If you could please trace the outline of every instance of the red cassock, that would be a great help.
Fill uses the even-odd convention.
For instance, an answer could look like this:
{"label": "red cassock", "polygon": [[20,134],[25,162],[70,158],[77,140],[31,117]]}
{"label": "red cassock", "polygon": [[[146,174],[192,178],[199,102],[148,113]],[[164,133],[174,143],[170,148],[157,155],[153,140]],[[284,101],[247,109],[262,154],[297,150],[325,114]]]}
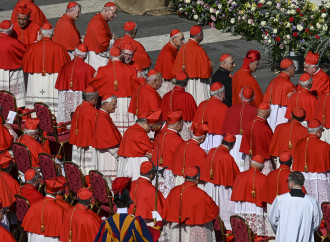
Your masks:
{"label": "red cassock", "polygon": [[330,127],[330,92],[320,95],[316,106],[315,114],[315,118],[319,120],[325,128],[329,129]]}
{"label": "red cassock", "polygon": [[222,102],[219,98],[213,96],[207,100],[203,101],[198,107],[193,121],[192,127],[200,123],[207,123],[208,127],[208,133],[220,135],[222,130],[222,127],[224,120],[227,109],[228,111],[228,106]]}
{"label": "red cassock", "polygon": [[287,106],[287,95],[292,92],[296,91],[294,84],[290,81],[290,77],[286,74],[287,73],[281,72],[278,76],[273,79],[267,88],[267,89],[264,96],[263,102],[266,103],[283,106]]}
{"label": "red cassock", "polygon": [[0,236],[2,239],[2,241],[7,242],[15,242],[17,241],[13,235],[12,233],[11,233],[3,227],[1,225],[0,227]]}
{"label": "red cassock", "polygon": [[88,87],[89,83],[93,78],[95,73],[95,69],[91,66],[83,61],[83,59],[79,57],[75,57],[73,60],[63,65],[59,74],[56,81],[55,88],[59,90],[59,91],[66,90],[83,91]]}
{"label": "red cassock", "polygon": [[201,180],[209,182],[218,185],[233,187],[236,176],[240,173],[240,171],[233,157],[229,154],[229,150],[224,146],[222,145],[216,148],[212,148],[209,152],[206,158],[205,172],[201,174]]}
{"label": "red cassock", "polygon": [[[94,241],[100,227],[102,220],[93,212],[86,207],[78,203],[77,205],[68,210],[63,222],[63,225],[60,237],[60,241],[65,242],[74,241],[85,242]],[[70,231],[72,231],[71,241],[70,239]]]}
{"label": "red cassock", "polygon": [[133,60],[136,63],[140,65],[142,69],[148,68],[151,64],[151,61],[149,56],[142,44],[135,40],[130,36],[126,34],[121,38],[115,41],[114,46],[118,46],[120,49],[123,44],[128,44],[132,46],[135,50],[132,61]]}
{"label": "red cassock", "polygon": [[64,208],[64,209],[67,213],[67,211],[72,208],[72,205],[65,201],[64,202],[64,197],[59,195],[56,195],[55,200],[55,202],[63,208]]}
{"label": "red cassock", "polygon": [[177,86],[175,86],[172,90],[165,94],[162,100],[161,107],[163,118],[166,122],[167,116],[169,112],[177,111],[181,111],[182,113],[182,119],[189,122],[193,121],[197,108],[196,102],[191,94],[187,92],[185,92],[185,88]]}
{"label": "red cassock", "polygon": [[277,169],[273,171],[268,174],[262,190],[261,197],[262,201],[268,203],[272,204],[275,198],[280,195],[286,193],[290,191],[288,187],[288,178],[291,172],[289,167],[285,165],[279,165],[281,166]]}
{"label": "red cassock", "polygon": [[131,66],[123,63],[119,61],[110,62],[105,66],[99,68],[96,77],[90,81],[90,85],[91,85],[98,90],[100,96],[107,97],[112,95],[116,95],[118,97],[132,97],[132,83],[136,81],[137,77],[135,69]]}
{"label": "red cassock", "polygon": [[35,23],[31,21],[28,21],[27,25],[23,28],[20,27],[16,21],[13,25],[13,29],[12,36],[16,39],[20,41],[27,46],[37,41],[38,33],[41,31],[40,28],[39,24]]}
{"label": "red cassock", "polygon": [[4,207],[9,207],[16,201],[15,194],[12,190],[11,188],[6,181],[4,176],[0,175],[0,196],[1,206]]}
{"label": "red cassock", "polygon": [[112,36],[109,25],[101,13],[98,13],[91,19],[87,27],[86,34],[84,38],[84,43],[88,48],[89,51],[92,51],[96,53],[101,53],[106,51],[109,47],[109,43],[112,37]]}
{"label": "red cassock", "polygon": [[218,217],[219,213],[219,208],[210,196],[205,192],[199,188],[193,182],[186,181],[181,185],[174,187],[170,192],[166,200],[162,216],[163,219],[169,222],[182,223],[186,225],[201,225],[209,222]]}
{"label": "red cassock", "polygon": [[[128,210],[128,214],[132,214],[136,216],[140,216],[144,219],[153,219],[151,211],[155,211],[155,187],[152,185],[150,180],[146,178],[141,177],[131,183],[130,196],[135,204],[131,204]],[[157,204],[157,210],[161,216],[162,214],[163,208],[165,204],[165,199],[162,193],[158,189]]]}
{"label": "red cassock", "polygon": [[292,168],[293,171],[308,172],[316,172],[320,173],[325,172],[330,170],[330,145],[325,142],[320,140],[316,135],[309,134],[307,138],[300,140],[296,145],[294,152]]}
{"label": "red cassock", "polygon": [[303,126],[302,126],[300,122],[296,120],[292,120],[288,122],[281,124],[278,125],[275,130],[271,142],[268,154],[271,156],[279,157],[282,151],[289,151],[291,155],[293,155],[293,151],[298,141],[307,137],[308,135],[308,129]]}
{"label": "red cassock", "polygon": [[38,155],[41,153],[47,153],[47,152],[43,146],[32,137],[28,135],[24,134],[18,139],[18,143],[19,142],[27,146],[29,150],[31,155],[31,159],[32,167],[39,167],[39,160]]}
{"label": "red cassock", "polygon": [[328,75],[320,68],[319,69],[313,76],[312,74],[312,79],[313,81],[312,86],[310,90],[312,94],[318,96],[318,97],[325,93],[329,92],[330,90],[330,79]]}
{"label": "red cassock", "polygon": [[0,33],[0,47],[1,45],[0,52],[0,69],[9,70],[11,70],[19,68],[22,66],[22,62],[23,56],[25,52],[25,48],[24,44],[12,37],[4,33]]}
{"label": "red cassock", "polygon": [[99,110],[96,115],[96,120],[94,128],[94,130],[92,138],[92,146],[96,149],[104,149],[113,147],[119,145],[122,139],[121,133],[119,131],[113,122],[110,116],[110,114],[102,110]]}
{"label": "red cassock", "polygon": [[245,128],[246,124],[253,120],[257,115],[257,108],[253,106],[249,103],[248,102],[245,102],[229,107],[226,113],[222,127],[222,134],[225,134],[230,133],[236,135],[240,134],[242,135]]}
{"label": "red cassock", "polygon": [[19,194],[28,199],[30,206],[40,200],[44,198],[44,196],[38,191],[36,187],[31,184],[26,183],[20,187],[19,190]]}
{"label": "red cassock", "polygon": [[22,3],[26,3],[26,7],[30,9],[31,9],[30,19],[31,21],[36,23],[41,26],[45,23],[49,22],[44,14],[36,4],[34,4],[34,0],[19,0],[13,10],[11,17],[11,22],[13,23],[17,23],[17,9],[19,4]]}
{"label": "red cassock", "polygon": [[72,118],[70,133],[70,137],[69,141],[70,143],[79,147],[87,147],[92,145],[92,140],[93,134],[96,118],[97,109],[91,103],[84,101],[83,102],[83,103],[77,107]]}
{"label": "red cassock", "polygon": [[152,161],[156,164],[157,164],[157,158],[158,156],[159,165],[162,167],[168,166],[173,161],[176,149],[183,141],[183,140],[178,132],[174,130],[166,128],[167,129],[160,130],[162,131],[158,134],[154,140],[154,148],[152,157]]}
{"label": "red cassock", "polygon": [[185,72],[187,72],[190,79],[197,78],[210,78],[212,71],[212,65],[210,60],[204,49],[201,47],[197,41],[190,39],[187,43],[181,46],[176,58],[175,63],[173,67],[172,74],[175,75],[180,71],[182,71],[184,65]]}
{"label": "red cassock", "polygon": [[19,190],[20,186],[17,180],[13,178],[10,174],[6,173],[7,172],[0,171],[0,176],[2,176],[8,185],[14,195],[15,195],[19,194]]}
{"label": "red cassock", "polygon": [[156,62],[155,69],[161,72],[163,76],[164,79],[169,80],[175,78],[175,75],[172,73],[174,64],[178,53],[178,49],[175,47],[169,42],[162,48],[162,49],[159,54]]}
{"label": "red cassock", "polygon": [[[265,205],[262,200],[261,193],[262,195],[262,190],[266,180],[266,176],[262,174],[259,170],[253,167],[250,168],[250,169],[246,171],[241,173],[236,177],[233,188],[231,199],[233,201],[237,201],[254,203],[257,206],[261,207],[265,206]],[[255,193],[255,197],[252,197],[252,191],[256,192]]]}
{"label": "red cassock", "polygon": [[199,166],[202,175],[205,171],[206,167],[206,155],[205,151],[201,148],[198,142],[192,139],[190,139],[190,140],[182,142],[177,148],[175,152],[174,159],[168,163],[170,169],[172,170],[173,174],[180,176],[184,176],[185,172],[185,169],[191,166]]}
{"label": "red cassock", "polygon": [[72,17],[71,17],[66,14],[64,14],[58,21],[54,29],[53,42],[60,44],[68,51],[73,51],[81,42],[80,37],[80,33],[76,26],[76,25]]}
{"label": "red cassock", "polygon": [[131,83],[132,89],[132,94],[134,94],[139,87],[143,84],[144,84],[146,79],[142,73],[142,69],[140,65],[136,63],[132,62],[128,64],[125,64],[130,67],[132,70],[132,72],[136,73],[134,77],[134,78]]}
{"label": "red cassock", "polygon": [[146,112],[147,113],[156,111],[160,109],[162,99],[156,90],[150,85],[146,83],[145,83],[139,87],[133,95],[128,109],[128,112],[133,114],[137,116],[138,118],[140,117],[142,113]]}
{"label": "red cassock", "polygon": [[252,75],[250,70],[242,67],[233,75],[232,82],[232,105],[236,104],[241,103],[239,96],[241,89],[247,86],[251,87],[254,91],[255,98],[254,99],[251,103],[253,105],[257,107],[262,103],[264,97],[259,85],[257,81]]}
{"label": "red cassock", "polygon": [[51,38],[43,37],[41,41],[30,45],[25,54],[23,58],[22,65],[24,73],[59,73],[63,65],[70,61],[70,57],[64,47],[51,41]]}
{"label": "red cassock", "polygon": [[118,151],[118,155],[125,157],[143,157],[147,152],[152,154],[152,150],[154,146],[153,142],[151,141],[143,127],[136,123],[135,125],[129,127],[125,132]]}
{"label": "red cassock", "polygon": [[273,133],[266,120],[258,116],[255,118],[246,125],[243,134],[241,143],[240,152],[253,156],[257,154],[260,154],[265,159],[269,159],[270,157],[268,154],[269,149],[273,134]]}
{"label": "red cassock", "polygon": [[286,110],[285,118],[290,119],[291,119],[291,115],[294,108],[297,107],[302,107],[305,111],[306,112],[305,121],[309,121],[314,118],[315,111],[317,100],[317,98],[313,95],[312,95],[308,89],[302,88],[291,96],[288,101],[287,112]]}
{"label": "red cassock", "polygon": [[2,119],[0,116],[0,132],[1,136],[0,143],[0,149],[7,149],[12,145],[14,141],[14,137],[10,134],[8,129],[2,124]]}
{"label": "red cassock", "polygon": [[[61,232],[63,220],[66,212],[65,209],[56,203],[54,198],[46,196],[45,198],[37,202],[30,207],[26,214],[22,224],[24,231],[30,232],[36,234],[42,235],[48,237],[59,237]],[[43,233],[41,231],[41,226],[43,225],[45,229]]]}

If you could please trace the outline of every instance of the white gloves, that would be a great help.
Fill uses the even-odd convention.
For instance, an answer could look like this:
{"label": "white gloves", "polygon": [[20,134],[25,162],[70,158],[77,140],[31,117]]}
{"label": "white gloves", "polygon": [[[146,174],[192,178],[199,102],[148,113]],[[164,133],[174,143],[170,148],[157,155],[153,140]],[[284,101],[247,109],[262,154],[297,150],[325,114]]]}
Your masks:
{"label": "white gloves", "polygon": [[153,211],[151,212],[152,214],[153,219],[155,219],[158,223],[158,221],[162,221],[162,217],[160,215],[157,211]]}

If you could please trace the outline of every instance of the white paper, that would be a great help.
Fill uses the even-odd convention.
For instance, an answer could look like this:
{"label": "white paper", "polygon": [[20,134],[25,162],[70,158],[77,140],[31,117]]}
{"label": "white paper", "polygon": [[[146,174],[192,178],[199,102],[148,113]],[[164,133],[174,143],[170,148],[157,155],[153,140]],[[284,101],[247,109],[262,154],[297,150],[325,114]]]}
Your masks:
{"label": "white paper", "polygon": [[16,116],[16,112],[10,111],[9,112],[7,118],[7,122],[5,123],[13,124],[14,121]]}

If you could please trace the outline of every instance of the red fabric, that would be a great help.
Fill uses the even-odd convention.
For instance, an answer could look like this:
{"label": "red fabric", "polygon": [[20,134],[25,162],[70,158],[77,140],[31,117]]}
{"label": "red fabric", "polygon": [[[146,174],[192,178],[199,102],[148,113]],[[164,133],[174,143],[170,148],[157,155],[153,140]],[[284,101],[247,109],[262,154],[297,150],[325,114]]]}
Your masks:
{"label": "red fabric", "polygon": [[200,123],[207,123],[208,127],[208,133],[220,135],[218,134],[221,134],[223,124],[226,112],[228,110],[228,106],[222,102],[219,98],[213,96],[209,99],[204,101],[198,106],[193,122],[192,127]]}
{"label": "red fabric", "polygon": [[319,97],[316,107],[315,114],[315,118],[319,120],[325,128],[330,129],[330,92],[327,93],[320,96]]}
{"label": "red fabric", "polygon": [[175,47],[169,42],[162,48],[162,49],[159,54],[156,62],[155,69],[159,70],[162,74],[163,78],[167,80],[171,80],[171,79],[175,78],[175,76],[172,72],[175,61],[178,53],[178,49]]}
{"label": "red fabric", "polygon": [[[97,71],[97,76],[90,81],[90,85],[91,85],[99,91],[99,95],[103,97],[108,97],[114,95],[118,97],[132,97],[132,84],[137,78],[135,68],[132,68],[132,66],[125,64],[119,61],[110,61],[106,66],[100,67]],[[115,81],[117,81],[117,85],[115,85]]]}
{"label": "red fabric", "polygon": [[273,171],[268,174],[263,187],[261,195],[261,200],[264,202],[272,204],[276,197],[290,191],[288,187],[288,178],[291,172],[289,167],[285,165],[279,165],[281,166],[277,169]]}
{"label": "red fabric", "polygon": [[[325,142],[320,140],[316,135],[309,134],[307,138],[300,140],[296,145],[294,151],[292,169],[293,171],[308,172],[319,172],[317,173],[325,172],[330,170],[330,145]],[[307,171],[305,171],[305,165],[307,165]],[[306,147],[307,139],[308,139],[307,149]],[[306,155],[306,160],[304,159]]]}
{"label": "red fabric", "polygon": [[264,96],[263,102],[266,103],[283,106],[287,106],[287,95],[292,92],[296,91],[296,89],[292,82],[290,81],[290,77],[282,71],[279,75],[272,80],[267,89]]}
{"label": "red fabric", "polygon": [[[240,148],[240,152],[242,152],[245,154],[250,154],[250,148],[251,148],[253,156],[259,154],[265,159],[269,159],[270,157],[268,154],[269,149],[273,133],[266,120],[257,116],[254,120],[250,121],[245,127],[243,134]],[[251,145],[251,138],[252,140],[252,147],[250,147]]]}
{"label": "red fabric", "polygon": [[[29,46],[23,58],[22,65],[24,72],[29,73],[43,73],[43,63],[44,61],[44,69],[45,73],[59,73],[62,66],[70,61],[70,57],[64,47],[51,41],[52,39],[44,37],[42,40]],[[43,55],[45,57],[43,61]]]}
{"label": "red fabric", "polygon": [[[241,173],[236,177],[232,193],[231,200],[234,201],[248,202],[253,203],[260,207],[264,207],[265,205],[262,201],[261,195],[262,193],[262,189],[264,185],[266,180],[266,176],[261,173],[260,171],[255,168],[251,167],[250,169],[246,171]],[[254,198],[250,195],[253,190],[253,179],[254,181],[254,186],[255,196]]]}
{"label": "red fabric", "polygon": [[[279,157],[282,152],[285,151],[289,151],[291,155],[293,155],[293,151],[298,141],[307,137],[308,135],[308,129],[301,125],[299,121],[293,120],[286,123],[280,124],[276,127],[274,134],[272,138],[269,150],[269,155]],[[292,147],[290,146],[289,148],[290,132],[291,134],[291,141]],[[291,131],[291,127],[292,125],[292,129]]]}
{"label": "red fabric", "polygon": [[[55,88],[59,90],[66,90],[83,91],[88,87],[89,83],[93,78],[95,73],[95,71],[93,67],[86,63],[85,63],[83,59],[79,57],[75,57],[73,60],[63,65],[59,74],[56,81]],[[72,82],[72,88],[70,85],[71,80]]]}
{"label": "red fabric", "polygon": [[176,59],[175,63],[173,67],[172,74],[177,75],[175,74],[183,69],[183,65],[185,66],[185,70],[188,74],[190,79],[195,78],[210,78],[212,73],[212,69],[211,62],[208,56],[204,50],[197,41],[190,39],[187,44],[181,46]]}
{"label": "red fabric", "polygon": [[11,188],[5,179],[7,177],[0,175],[0,198],[1,206],[4,207],[9,207],[16,201],[15,194],[13,193]]}
{"label": "red fabric", "polygon": [[64,14],[58,21],[54,29],[53,42],[56,43],[61,44],[67,51],[71,51],[75,49],[81,42],[80,37],[80,33],[76,26],[76,25],[72,17],[71,17],[66,14]]}
{"label": "red fabric", "polygon": [[0,236],[2,239],[2,241],[7,242],[15,242],[17,241],[14,237],[12,233],[11,233],[3,227],[1,225],[0,227]]}
{"label": "red fabric", "polygon": [[[1,136],[0,143],[0,150],[6,150],[12,145],[14,141],[14,137],[10,134],[8,129],[0,122],[0,132]],[[0,121],[2,121],[1,118]]]}
{"label": "red fabric", "polygon": [[[63,222],[62,231],[60,237],[60,241],[64,242],[75,241],[79,241],[83,242],[94,241],[100,227],[102,220],[93,212],[81,204],[77,204],[77,205],[68,210]],[[70,230],[72,231],[72,235],[71,240],[69,240],[70,234]]]}
{"label": "red fabric", "polygon": [[330,92],[330,79],[328,75],[320,68],[316,73],[312,75],[313,83],[312,81],[312,86],[310,90],[313,95],[320,96],[325,93]]}
{"label": "red fabric", "polygon": [[152,161],[156,164],[157,164],[157,154],[158,152],[158,157],[159,165],[162,167],[168,166],[172,161],[174,158],[175,153],[177,146],[183,142],[183,140],[179,133],[173,130],[167,128],[162,130],[161,131],[155,138],[154,141],[154,148],[152,157]]}
{"label": "red fabric", "polygon": [[164,95],[161,105],[162,115],[163,113],[163,118],[166,122],[168,113],[174,111],[182,111],[182,119],[185,121],[189,121],[187,122],[193,121],[197,108],[196,102],[191,94],[185,91],[184,87],[175,86],[173,89]]}
{"label": "red fabric", "polygon": [[55,201],[57,204],[64,208],[66,212],[73,207],[72,206],[72,205],[65,201],[64,200],[63,196],[57,195]]}
{"label": "red fabric", "polygon": [[[49,197],[45,197],[45,198],[37,202],[31,206],[27,212],[22,224],[22,227],[25,231],[33,233],[50,237],[59,237],[61,232],[62,227],[63,219],[65,215],[65,209],[56,203],[54,198]],[[41,221],[43,218],[43,223],[45,230],[42,234],[41,231]],[[43,216],[41,215],[43,210]],[[45,205],[45,200],[47,201]],[[45,208],[42,210],[43,206]]]}
{"label": "red fabric", "polygon": [[31,159],[32,167],[39,167],[39,160],[38,155],[41,153],[47,153],[44,147],[32,137],[28,135],[24,134],[18,139],[18,143],[19,142],[27,146],[29,150],[31,155]]}
{"label": "red fabric", "polygon": [[259,85],[257,81],[252,75],[249,69],[246,69],[242,67],[242,68],[237,71],[233,76],[232,81],[232,105],[233,105],[237,104],[242,102],[241,101],[239,97],[239,93],[241,92],[241,89],[247,86],[251,87],[254,91],[254,93],[255,99],[250,103],[256,107],[258,107],[262,102],[264,97]]}
{"label": "red fabric", "polygon": [[37,41],[38,34],[41,30],[40,31],[40,26],[36,23],[29,21],[28,21],[27,25],[23,28],[20,27],[17,22],[13,23],[13,28],[12,37],[13,37],[20,41],[27,46]]}
{"label": "red fabric", "polygon": [[162,99],[156,90],[150,85],[146,83],[139,87],[133,95],[128,109],[128,112],[133,114],[140,118],[142,113],[146,112],[147,113],[156,111],[160,109]]}
{"label": "red fabric", "polygon": [[134,124],[134,125],[129,127],[125,132],[121,143],[118,151],[118,155],[125,157],[143,157],[147,152],[152,154],[152,150],[154,145],[153,143],[148,136],[145,130],[138,124]]}
{"label": "red fabric", "polygon": [[72,119],[70,133],[70,137],[69,141],[70,143],[79,147],[84,147],[91,146],[92,144],[92,138],[95,124],[96,118],[97,109],[90,103],[85,101],[83,101],[83,103],[77,107],[74,114]]}
{"label": "red fabric", "polygon": [[[199,188],[198,189],[197,185],[191,182],[184,182],[183,184],[175,187],[171,190],[166,200],[162,216],[162,218],[169,222],[182,223],[186,225],[201,225],[209,222],[218,217],[219,213],[219,208],[208,194]],[[179,216],[181,213],[181,218],[179,222]]]}
{"label": "red fabric", "polygon": [[[245,128],[246,124],[250,122],[252,120],[257,116],[257,108],[246,102],[244,102],[239,104],[229,107],[226,113],[222,127],[222,134],[225,134],[230,133],[236,135],[240,134],[240,133],[242,127],[242,133]],[[242,113],[242,117],[241,119],[241,115]]]}
{"label": "red fabric", "polygon": [[87,27],[86,34],[84,38],[84,42],[87,46],[89,51],[93,51],[97,53],[101,53],[106,51],[108,49],[110,40],[112,36],[109,26],[107,22],[101,13],[98,13],[91,19]]}
{"label": "red fabric", "polygon": [[[199,166],[202,175],[205,171],[206,167],[206,155],[205,151],[201,148],[198,142],[192,139],[190,139],[190,140],[182,142],[177,148],[175,152],[174,159],[168,163],[169,167],[175,175],[183,176],[184,170],[185,169],[191,166]],[[184,162],[184,166],[183,168],[183,164]]]}
{"label": "red fabric", "polygon": [[32,2],[34,1],[24,0],[19,0],[13,10],[11,17],[11,21],[12,23],[16,23],[17,21],[17,9],[20,3],[26,3],[26,7],[30,9],[31,9],[30,20],[40,25],[41,26],[45,23],[49,22],[44,14],[37,5]]}
{"label": "red fabric", "polygon": [[133,60],[136,63],[140,65],[142,69],[144,69],[150,67],[151,63],[150,57],[149,56],[142,44],[135,40],[130,36],[128,35],[124,35],[123,37],[115,41],[114,46],[118,46],[120,49],[122,45],[127,44],[131,45],[135,50],[132,61]]}
{"label": "red fabric", "polygon": [[[222,145],[217,148],[212,148],[209,152],[206,158],[205,172],[201,174],[201,180],[209,182],[218,185],[233,187],[236,176],[240,173],[240,171],[233,157],[229,154],[229,150],[224,146]],[[212,180],[210,174],[211,170],[211,164],[212,163],[213,178]]]}
{"label": "red fabric", "polygon": [[25,50],[24,44],[12,37],[6,34],[2,33],[0,33],[0,47],[1,45],[0,54],[0,69],[9,70],[17,69],[18,68],[22,66],[22,61]]}
{"label": "red fabric", "polygon": [[38,191],[36,187],[31,184],[25,183],[27,184],[22,185],[19,189],[19,194],[28,199],[30,206],[40,200],[43,199],[44,196]]}
{"label": "red fabric", "polygon": [[8,185],[14,195],[15,195],[19,194],[19,190],[20,186],[17,180],[13,178],[10,174],[6,173],[7,172],[0,171],[0,176],[2,176]]}
{"label": "red fabric", "polygon": [[[144,219],[153,219],[151,211],[155,211],[155,187],[151,183],[151,181],[145,178],[141,177],[131,183],[130,196],[135,204],[130,205],[128,210],[128,214],[133,214],[134,206],[136,210],[135,213],[135,217],[140,216]],[[162,214],[163,208],[165,204],[165,199],[162,193],[158,190],[157,203],[157,210],[161,216]]]}
{"label": "red fabric", "polygon": [[94,129],[92,139],[92,146],[97,149],[104,149],[113,147],[119,145],[122,139],[121,133],[119,131],[113,122],[110,116],[110,114],[102,110],[99,110],[96,115],[97,115]]}
{"label": "red fabric", "polygon": [[132,94],[134,94],[139,87],[143,84],[144,84],[146,79],[141,72],[142,72],[142,68],[137,64],[132,62],[130,64],[126,64],[133,70],[131,71],[136,73],[134,77],[134,79],[132,79],[131,84],[132,90]]}
{"label": "red fabric", "polygon": [[305,111],[306,112],[305,121],[309,121],[314,118],[315,110],[317,101],[316,97],[312,95],[308,89],[302,88],[291,96],[288,101],[288,104],[285,116],[285,118],[290,119],[291,119],[291,115],[294,108],[298,106],[302,107]]}

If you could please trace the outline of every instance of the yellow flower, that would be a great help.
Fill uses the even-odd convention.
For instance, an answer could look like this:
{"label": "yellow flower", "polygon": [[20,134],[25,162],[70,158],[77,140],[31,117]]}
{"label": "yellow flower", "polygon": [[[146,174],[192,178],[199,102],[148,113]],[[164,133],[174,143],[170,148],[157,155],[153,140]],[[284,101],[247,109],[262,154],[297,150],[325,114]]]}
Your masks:
{"label": "yellow flower", "polygon": [[320,19],[319,20],[320,23],[324,23],[324,19],[322,18]]}
{"label": "yellow flower", "polygon": [[317,9],[317,5],[313,3],[312,2],[311,7],[312,11],[316,11]]}

